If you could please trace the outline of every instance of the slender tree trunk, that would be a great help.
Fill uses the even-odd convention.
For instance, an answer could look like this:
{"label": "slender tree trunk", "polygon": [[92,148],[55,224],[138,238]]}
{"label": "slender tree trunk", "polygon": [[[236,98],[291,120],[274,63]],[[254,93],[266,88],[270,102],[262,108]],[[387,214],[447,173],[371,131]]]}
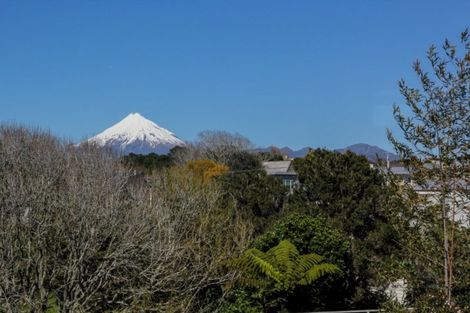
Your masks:
{"label": "slender tree trunk", "polygon": [[438,151],[439,173],[439,177],[440,199],[440,203],[442,212],[443,230],[443,237],[444,259],[444,285],[446,301],[450,305],[452,302],[451,295],[452,297],[451,288],[451,274],[452,272],[451,267],[449,245],[449,240],[448,225],[447,221],[448,217],[448,211],[446,207],[446,199],[448,196],[448,176],[444,172],[442,147],[440,146],[442,137],[438,128],[436,131],[437,135]]}
{"label": "slender tree trunk", "polygon": [[443,220],[444,252],[444,279],[445,293],[447,300],[450,305],[451,301],[451,294],[450,275],[450,271],[449,264],[450,266],[449,257],[449,240],[448,236],[447,217],[447,213],[445,208],[445,204],[443,202],[442,209]]}

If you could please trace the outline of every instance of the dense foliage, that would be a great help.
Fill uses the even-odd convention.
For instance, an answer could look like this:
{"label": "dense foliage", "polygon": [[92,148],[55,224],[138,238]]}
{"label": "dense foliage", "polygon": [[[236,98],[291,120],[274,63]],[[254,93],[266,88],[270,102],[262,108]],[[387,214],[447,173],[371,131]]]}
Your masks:
{"label": "dense foliage", "polygon": [[161,169],[172,166],[174,163],[173,159],[168,155],[160,155],[153,153],[146,155],[142,155],[131,153],[129,155],[123,156],[122,160],[125,165],[129,167],[149,174],[153,171]]}
{"label": "dense foliage", "polygon": [[[305,196],[309,191],[303,188],[290,195],[279,179],[265,174],[258,155],[229,146],[224,151],[223,164],[211,159],[193,159],[179,165],[169,165],[167,157],[130,155],[123,161],[108,153],[91,146],[74,147],[45,134],[18,128],[2,128],[0,135],[0,222],[4,231],[0,233],[2,248],[0,256],[1,306],[2,311],[15,311],[19,308],[40,312],[57,309],[62,312],[141,311],[150,310],[184,312],[220,310],[224,312],[277,309],[299,310],[352,308],[365,301],[359,295],[363,287],[357,283],[356,255],[350,229],[342,226],[341,219],[322,211],[322,204]],[[286,268],[282,263],[272,263],[278,274],[271,275],[271,282],[260,289],[237,278],[250,277],[252,270],[242,266],[227,266],[254,251],[260,256],[286,252],[293,260],[302,255],[322,255],[330,270],[338,267],[343,274],[326,277],[304,276],[308,269],[300,263],[295,279],[281,279]],[[309,173],[318,166],[307,157],[299,168],[303,180],[307,183]],[[317,175],[317,188],[328,178]],[[286,210],[308,213],[283,216]],[[247,251],[254,234],[260,235]],[[274,247],[288,239],[290,244],[283,242],[281,251]],[[324,167],[333,165],[320,158]],[[233,142],[224,135],[224,141]],[[188,153],[187,148],[178,152]]]}
{"label": "dense foliage", "polygon": [[179,312],[212,311],[219,300],[209,301],[211,294],[222,294],[222,286],[235,277],[235,271],[224,268],[224,264],[244,251],[251,237],[251,228],[231,206],[223,203],[220,188],[215,182],[206,182],[185,167],[176,167],[136,180],[133,171],[126,168],[112,155],[91,146],[73,147],[44,133],[18,128],[0,128],[0,312],[35,312],[58,311],[63,312],[146,311]]}
{"label": "dense foliage", "polygon": [[337,224],[349,234],[360,240],[364,239],[377,228],[386,226],[386,215],[383,207],[386,190],[386,182],[384,176],[376,169],[372,168],[366,158],[348,151],[344,154],[319,149],[311,152],[304,158],[295,159],[295,167],[302,187],[297,190],[293,205],[297,205],[296,201],[300,201],[300,205],[306,204],[312,214],[321,212],[334,219]]}
{"label": "dense foliage", "polygon": [[244,252],[242,256],[233,260],[231,264],[241,271],[241,275],[237,281],[240,285],[254,289],[257,296],[266,312],[278,312],[285,309],[289,297],[293,294],[297,286],[307,286],[324,276],[328,274],[340,273],[340,269],[336,265],[323,262],[323,257],[315,253],[305,254],[300,254],[296,247],[292,243],[287,240],[283,240],[265,252],[252,248]]}
{"label": "dense foliage", "polygon": [[337,265],[342,272],[341,275],[330,276],[320,280],[315,284],[305,287],[299,287],[288,297],[286,305],[293,311],[303,311],[343,309],[347,307],[352,307],[350,302],[355,291],[354,282],[354,273],[352,269],[352,257],[350,249],[350,244],[347,237],[340,231],[331,226],[325,218],[319,217],[312,217],[308,215],[299,213],[292,213],[276,221],[264,234],[260,236],[254,241],[253,246],[265,252],[276,245],[283,240],[288,240],[295,245],[301,254],[316,253],[323,256],[325,261]]}
{"label": "dense foliage", "polygon": [[211,160],[197,160],[193,161],[189,161],[186,166],[188,170],[192,172],[195,176],[200,178],[204,182],[208,182],[214,178],[226,173],[229,169],[228,167],[222,164],[219,164]]}
{"label": "dense foliage", "polygon": [[392,206],[401,205],[394,195],[394,191],[388,183],[385,176],[377,169],[371,167],[366,158],[349,152],[343,154],[320,149],[311,152],[304,158],[295,160],[295,167],[298,173],[301,186],[290,199],[289,210],[305,212],[312,215],[322,215],[328,218],[332,224],[346,234],[350,239],[351,251],[353,259],[353,269],[356,279],[352,283],[356,289],[354,297],[351,301],[353,306],[360,306],[375,307],[381,299],[380,289],[376,288],[378,281],[377,272],[398,249],[399,233],[390,225],[391,211]]}

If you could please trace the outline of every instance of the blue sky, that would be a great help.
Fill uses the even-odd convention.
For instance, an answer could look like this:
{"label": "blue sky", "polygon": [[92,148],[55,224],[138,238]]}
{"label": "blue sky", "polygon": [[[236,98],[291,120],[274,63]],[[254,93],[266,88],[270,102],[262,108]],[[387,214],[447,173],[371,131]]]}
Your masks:
{"label": "blue sky", "polygon": [[117,122],[131,112],[138,112],[186,140],[194,140],[199,132],[208,129],[236,132],[246,136],[259,146],[276,145],[297,148],[305,146],[336,148],[359,142],[365,142],[389,148],[385,133],[387,126],[395,129],[392,114],[392,103],[402,103],[397,87],[397,79],[404,78],[415,84],[411,64],[416,58],[424,59],[426,50],[431,43],[440,44],[446,37],[456,41],[460,32],[470,25],[470,1],[380,1],[376,0],[346,1],[275,1],[228,1],[26,1],[0,0],[0,122],[22,124],[46,129],[59,136],[76,141],[97,133]]}

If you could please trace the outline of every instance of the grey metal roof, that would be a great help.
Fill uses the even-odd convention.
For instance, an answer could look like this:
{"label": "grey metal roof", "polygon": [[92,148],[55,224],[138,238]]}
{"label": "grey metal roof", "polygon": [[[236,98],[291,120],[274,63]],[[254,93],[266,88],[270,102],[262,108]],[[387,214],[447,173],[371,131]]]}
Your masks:
{"label": "grey metal roof", "polygon": [[405,167],[401,166],[393,166],[389,168],[389,169],[392,174],[399,175],[410,175],[410,174],[409,170]]}
{"label": "grey metal roof", "polygon": [[269,176],[270,175],[284,175],[288,174],[295,175],[296,173],[293,169],[291,165],[292,165],[292,161],[291,160],[287,160],[285,161],[267,161],[262,163],[263,167]]}

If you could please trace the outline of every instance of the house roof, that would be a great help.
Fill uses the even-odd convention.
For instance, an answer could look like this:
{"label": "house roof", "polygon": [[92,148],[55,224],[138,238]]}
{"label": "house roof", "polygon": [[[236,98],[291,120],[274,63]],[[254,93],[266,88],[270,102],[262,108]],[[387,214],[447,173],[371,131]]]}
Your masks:
{"label": "house roof", "polygon": [[293,169],[291,165],[292,165],[292,161],[291,160],[287,160],[285,161],[267,161],[262,163],[263,167],[269,176],[270,175],[296,175],[296,173]]}
{"label": "house roof", "polygon": [[399,175],[410,175],[410,174],[409,170],[405,167],[401,166],[393,166],[395,167],[390,167],[389,170],[392,174]]}

